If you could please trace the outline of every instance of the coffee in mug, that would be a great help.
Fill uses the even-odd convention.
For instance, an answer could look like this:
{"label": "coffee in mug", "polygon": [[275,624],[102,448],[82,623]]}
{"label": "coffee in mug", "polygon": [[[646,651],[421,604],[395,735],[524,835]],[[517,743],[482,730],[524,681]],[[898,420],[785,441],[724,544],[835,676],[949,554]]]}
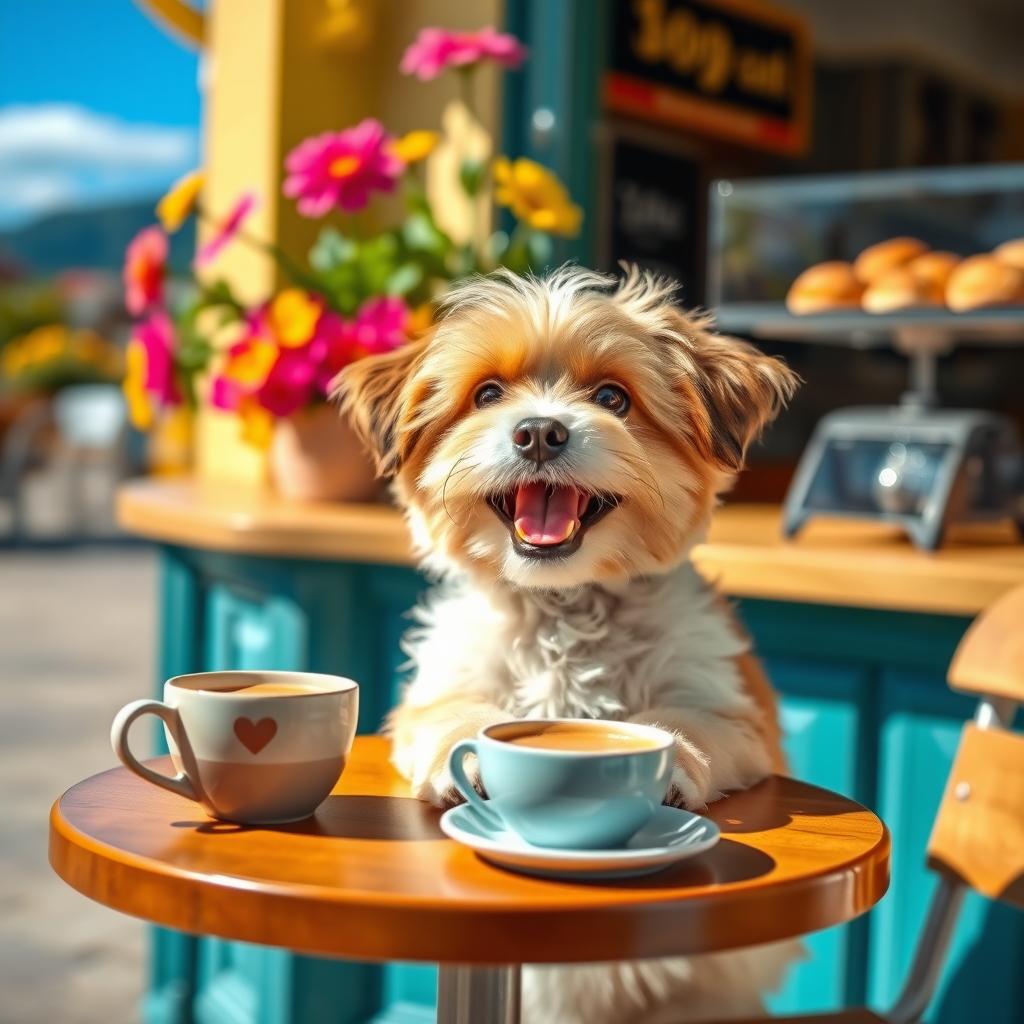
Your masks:
{"label": "coffee in mug", "polygon": [[[358,685],[346,678],[308,673],[227,671],[174,677],[164,685],[164,701],[142,700],[128,705],[117,714],[110,733],[114,750],[125,766],[148,781],[199,802],[212,817],[249,824],[276,824],[308,818],[330,793],[341,774],[355,734],[358,712]],[[177,776],[165,776],[138,761],[128,747],[128,728],[138,716],[155,713],[162,721]]]}
{"label": "coffee in mug", "polygon": [[[509,829],[533,845],[567,849],[611,849],[623,846],[654,814],[667,793],[674,764],[674,735],[653,726],[600,720],[549,719],[545,720],[513,720],[486,727],[475,739],[456,743],[449,756],[449,769],[457,788],[487,826],[496,829]],[[476,791],[465,769],[465,757],[472,753],[478,757],[480,777],[489,798],[485,800]]]}
{"label": "coffee in mug", "polygon": [[659,739],[641,735],[627,733],[604,723],[550,722],[538,725],[529,722],[521,732],[512,731],[501,735],[502,742],[525,747],[576,752],[587,752],[622,753],[655,748],[661,745]]}

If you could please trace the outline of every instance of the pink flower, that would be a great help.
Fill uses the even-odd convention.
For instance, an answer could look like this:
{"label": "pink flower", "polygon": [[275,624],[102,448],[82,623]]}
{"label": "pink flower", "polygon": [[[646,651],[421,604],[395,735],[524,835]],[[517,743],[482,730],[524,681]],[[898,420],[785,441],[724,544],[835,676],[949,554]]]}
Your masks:
{"label": "pink flower", "polygon": [[160,228],[154,225],[139,232],[127,247],[123,274],[126,309],[134,316],[141,315],[147,308],[159,304],[162,300],[168,250],[168,239]]}
{"label": "pink flower", "polygon": [[288,416],[309,404],[314,397],[319,359],[314,356],[319,355],[322,360],[322,353],[293,349],[282,349],[267,378],[254,396],[259,405],[278,418]]}
{"label": "pink flower", "polygon": [[157,398],[162,405],[179,405],[182,400],[175,373],[174,350],[175,341],[173,324],[166,313],[158,312],[136,325],[133,338],[145,352],[145,373],[143,385],[146,391]]}
{"label": "pink flower", "polygon": [[316,385],[322,395],[326,396],[330,394],[332,381],[343,368],[364,354],[357,342],[354,322],[345,320],[336,314],[325,311],[318,327],[318,335],[324,342],[324,355],[317,372]]}
{"label": "pink flower", "polygon": [[487,58],[507,68],[519,68],[526,56],[528,51],[513,35],[499,32],[492,27],[486,27],[476,32],[460,33],[434,27],[422,29],[417,39],[405,50],[400,66],[401,73],[415,75],[424,81],[434,79],[449,67],[467,67]]}
{"label": "pink flower", "polygon": [[254,193],[245,193],[236,203],[225,218],[219,223],[213,235],[198,251],[194,261],[196,266],[205,266],[212,262],[227,245],[234,239],[257,204],[257,199]]}
{"label": "pink flower", "polygon": [[401,346],[406,340],[405,328],[409,313],[408,307],[401,298],[391,296],[369,299],[358,311],[353,325],[355,341],[366,353],[377,354],[389,352]]}
{"label": "pink flower", "polygon": [[321,217],[335,207],[351,212],[365,208],[373,191],[391,192],[404,169],[403,163],[390,151],[394,140],[377,119],[369,118],[355,126],[340,132],[328,132],[305,140],[289,153],[286,159],[287,176],[283,188],[284,194],[297,200],[298,212],[307,217]]}

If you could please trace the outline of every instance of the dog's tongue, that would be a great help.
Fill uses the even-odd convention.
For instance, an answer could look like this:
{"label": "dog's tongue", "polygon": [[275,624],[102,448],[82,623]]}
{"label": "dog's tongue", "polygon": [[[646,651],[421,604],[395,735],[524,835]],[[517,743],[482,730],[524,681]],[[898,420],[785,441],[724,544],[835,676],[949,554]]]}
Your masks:
{"label": "dog's tongue", "polygon": [[557,545],[570,538],[580,524],[581,505],[585,505],[586,498],[575,487],[546,485],[542,482],[534,482],[519,487],[515,496],[514,522],[517,534],[524,542],[537,546]]}

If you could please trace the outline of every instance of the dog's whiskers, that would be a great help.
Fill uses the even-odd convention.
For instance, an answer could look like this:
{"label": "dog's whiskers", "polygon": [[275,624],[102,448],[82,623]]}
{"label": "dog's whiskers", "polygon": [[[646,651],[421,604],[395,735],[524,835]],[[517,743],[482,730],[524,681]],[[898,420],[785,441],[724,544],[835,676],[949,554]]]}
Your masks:
{"label": "dog's whiskers", "polygon": [[[455,461],[445,479],[442,489],[442,505],[448,517],[455,526],[462,525],[452,516],[447,504],[446,493],[449,482],[458,467],[470,455],[466,452]],[[457,479],[476,468],[477,464],[474,463],[464,469]]]}

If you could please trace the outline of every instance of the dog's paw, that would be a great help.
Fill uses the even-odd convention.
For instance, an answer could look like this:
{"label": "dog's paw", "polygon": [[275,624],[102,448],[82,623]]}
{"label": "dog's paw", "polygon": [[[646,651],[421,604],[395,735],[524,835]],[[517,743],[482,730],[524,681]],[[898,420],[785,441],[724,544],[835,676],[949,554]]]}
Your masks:
{"label": "dog's paw", "polygon": [[672,779],[664,803],[670,806],[685,809],[694,812],[701,812],[705,810],[709,801],[704,794],[704,788],[681,768],[677,767],[673,770]]}
{"label": "dog's paw", "polygon": [[[464,803],[464,798],[457,788],[447,766],[447,757],[444,763],[423,777],[412,782],[413,794],[419,799],[429,803],[438,808],[446,809]],[[465,764],[465,771],[477,792],[485,795],[480,779],[478,763],[476,757],[467,757]]]}
{"label": "dog's paw", "polygon": [[711,772],[707,757],[694,747],[692,743],[682,738],[676,738],[675,764],[669,788],[664,801],[668,805],[698,812],[705,810],[708,804],[720,795],[714,791],[711,781]]}

